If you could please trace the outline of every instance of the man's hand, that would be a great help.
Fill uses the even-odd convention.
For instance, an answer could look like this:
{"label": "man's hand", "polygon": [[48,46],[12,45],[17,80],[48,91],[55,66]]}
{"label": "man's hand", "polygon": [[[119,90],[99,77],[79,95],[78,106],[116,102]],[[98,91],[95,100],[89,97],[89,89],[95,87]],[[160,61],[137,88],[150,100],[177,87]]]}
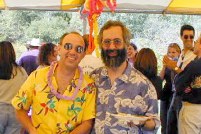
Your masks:
{"label": "man's hand", "polygon": [[144,125],[146,121],[140,121],[139,123],[135,123],[131,121],[129,122],[127,122],[127,124],[129,127],[140,126],[144,126]]}
{"label": "man's hand", "polygon": [[137,124],[133,122],[132,121],[127,123],[128,126],[130,127],[139,126],[137,127],[143,126],[143,128],[145,128],[147,130],[154,130],[156,124],[155,123],[153,119],[149,119],[145,121],[141,121],[138,123]]}

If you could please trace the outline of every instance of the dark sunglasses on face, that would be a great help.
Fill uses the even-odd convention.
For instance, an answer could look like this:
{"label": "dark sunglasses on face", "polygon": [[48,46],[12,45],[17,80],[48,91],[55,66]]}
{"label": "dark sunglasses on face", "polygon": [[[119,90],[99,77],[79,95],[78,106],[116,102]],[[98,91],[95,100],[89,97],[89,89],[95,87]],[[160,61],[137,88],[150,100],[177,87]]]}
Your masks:
{"label": "dark sunglasses on face", "polygon": [[102,43],[105,47],[109,47],[112,43],[116,46],[114,47],[118,47],[122,44],[122,40],[118,38],[116,38],[112,40],[110,39],[106,39],[102,41]]}
{"label": "dark sunglasses on face", "polygon": [[[84,47],[79,45],[79,47],[78,45],[75,49],[77,53],[81,53],[85,51],[85,48]],[[64,45],[64,49],[69,50],[73,49],[73,45],[71,43],[67,43]]]}
{"label": "dark sunglasses on face", "polygon": [[184,35],[184,39],[192,39],[190,40],[194,39],[194,36],[192,35],[188,36],[190,35]]}

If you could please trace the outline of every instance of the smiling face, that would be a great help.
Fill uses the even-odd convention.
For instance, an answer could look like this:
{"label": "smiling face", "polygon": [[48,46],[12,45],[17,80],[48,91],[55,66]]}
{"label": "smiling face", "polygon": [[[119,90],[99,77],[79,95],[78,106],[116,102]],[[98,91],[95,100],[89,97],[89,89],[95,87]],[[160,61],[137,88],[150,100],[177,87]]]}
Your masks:
{"label": "smiling face", "polygon": [[181,38],[182,42],[183,40],[184,49],[189,49],[189,50],[193,48],[194,33],[194,31],[192,30],[184,30],[182,35]]}
{"label": "smiling face", "polygon": [[132,45],[129,45],[127,49],[127,55],[128,59],[132,61],[133,63],[135,61],[137,53],[137,49],[136,51]]}
{"label": "smiling face", "polygon": [[[82,60],[85,55],[85,44],[83,38],[79,34],[73,33],[69,33],[71,34],[68,34],[64,37],[62,41],[58,47],[58,53],[60,56],[60,60],[59,62],[63,65],[67,67],[69,67],[76,68],[81,60]],[[82,49],[83,49],[83,51],[79,51]]]}
{"label": "smiling face", "polygon": [[122,29],[120,26],[113,26],[103,31],[103,35],[101,47],[102,48],[101,53],[102,59],[106,66],[111,67],[119,67],[126,59],[126,54],[127,56],[125,41],[124,43]]}
{"label": "smiling face", "polygon": [[178,58],[180,54],[176,49],[177,48],[172,47],[169,47],[168,50],[168,56],[173,59],[176,58]]}

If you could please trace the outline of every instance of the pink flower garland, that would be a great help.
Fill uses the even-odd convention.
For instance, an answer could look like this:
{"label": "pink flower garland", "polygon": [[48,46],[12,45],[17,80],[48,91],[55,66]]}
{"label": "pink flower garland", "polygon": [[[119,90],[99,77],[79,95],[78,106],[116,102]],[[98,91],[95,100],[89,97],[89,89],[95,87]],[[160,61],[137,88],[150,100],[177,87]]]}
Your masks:
{"label": "pink flower garland", "polygon": [[54,71],[54,67],[56,64],[56,66],[58,65],[57,62],[52,62],[52,64],[50,66],[50,70],[49,70],[47,78],[48,82],[48,86],[50,87],[51,91],[57,98],[67,100],[74,100],[78,93],[78,92],[81,87],[83,79],[83,72],[81,68],[81,67],[78,66],[79,72],[80,72],[80,76],[78,82],[78,87],[77,85],[75,90],[76,91],[74,91],[72,96],[66,96],[59,93],[57,91],[54,87],[52,83],[52,79]]}

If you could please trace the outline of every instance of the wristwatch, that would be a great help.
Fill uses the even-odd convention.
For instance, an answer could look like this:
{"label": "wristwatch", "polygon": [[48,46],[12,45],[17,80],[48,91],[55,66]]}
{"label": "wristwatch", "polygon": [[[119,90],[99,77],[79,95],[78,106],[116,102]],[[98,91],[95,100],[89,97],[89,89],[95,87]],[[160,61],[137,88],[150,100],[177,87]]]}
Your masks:
{"label": "wristwatch", "polygon": [[176,71],[180,68],[177,67],[175,67],[174,70]]}

